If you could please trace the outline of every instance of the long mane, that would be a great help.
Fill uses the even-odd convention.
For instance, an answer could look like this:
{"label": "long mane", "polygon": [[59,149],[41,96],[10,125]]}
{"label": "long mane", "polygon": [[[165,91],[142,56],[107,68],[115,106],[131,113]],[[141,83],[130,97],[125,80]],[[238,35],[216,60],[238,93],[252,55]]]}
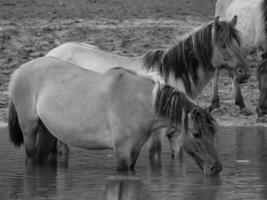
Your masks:
{"label": "long mane", "polygon": [[209,132],[216,133],[216,123],[212,116],[204,109],[200,107],[192,100],[188,97],[182,92],[168,85],[162,85],[157,87],[158,89],[154,97],[154,109],[156,114],[164,118],[172,124],[177,125],[182,124],[182,114],[185,110],[186,114],[191,113],[192,118],[199,126],[202,131],[202,133],[206,133],[208,128]]}
{"label": "long mane", "polygon": [[[191,95],[192,91],[190,86],[192,81],[196,84],[198,80],[198,69],[200,66],[204,67],[209,70],[213,70],[213,67],[211,63],[212,51],[213,51],[212,42],[212,23],[202,27],[198,30],[192,33],[185,39],[177,42],[177,44],[170,48],[165,50],[149,51],[144,57],[144,68],[148,70],[155,67],[166,80],[170,72],[174,73],[175,78],[182,78],[185,84],[187,94]],[[191,81],[189,75],[191,75],[192,80]]]}
{"label": "long mane", "polygon": [[[189,36],[182,40],[178,41],[178,43],[172,47],[168,49],[164,50],[156,50],[147,52],[144,57],[144,69],[149,70],[155,70],[159,72],[163,78],[167,81],[169,74],[172,73],[174,74],[175,78],[181,78],[185,85],[186,93],[191,96],[192,92],[191,86],[193,81],[193,84],[198,84],[200,78],[198,72],[200,67],[206,70],[210,71],[214,71],[215,69],[211,62],[212,58],[213,50],[213,28],[214,24],[213,21],[205,25],[204,25],[197,30],[188,35]],[[214,37],[214,41],[219,43],[223,43],[230,48],[232,40],[236,40],[239,45],[241,43],[238,31],[233,27],[229,26],[227,22],[221,21],[217,23],[219,23],[218,33],[216,33]],[[226,29],[227,26],[230,27]]]}

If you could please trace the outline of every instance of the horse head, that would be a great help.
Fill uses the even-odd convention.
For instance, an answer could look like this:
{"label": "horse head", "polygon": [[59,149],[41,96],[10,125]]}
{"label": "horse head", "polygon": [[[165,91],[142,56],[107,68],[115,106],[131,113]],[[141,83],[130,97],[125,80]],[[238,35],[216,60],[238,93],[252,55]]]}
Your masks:
{"label": "horse head", "polygon": [[203,109],[199,107],[196,107],[188,113],[184,110],[183,111],[182,117],[181,132],[179,141],[183,148],[195,161],[199,167],[203,170],[204,174],[209,175],[215,175],[222,171],[222,165],[219,160],[217,152],[214,145],[214,137],[216,130],[215,120]]}
{"label": "horse head", "polygon": [[235,27],[237,23],[237,16],[234,16],[230,22],[223,21],[219,21],[219,17],[214,18],[212,34],[213,48],[212,64],[216,68],[224,68],[228,70],[231,74],[233,73],[239,83],[242,83],[247,81],[250,75],[250,69],[246,62],[243,54],[242,53],[242,42],[238,31]]}

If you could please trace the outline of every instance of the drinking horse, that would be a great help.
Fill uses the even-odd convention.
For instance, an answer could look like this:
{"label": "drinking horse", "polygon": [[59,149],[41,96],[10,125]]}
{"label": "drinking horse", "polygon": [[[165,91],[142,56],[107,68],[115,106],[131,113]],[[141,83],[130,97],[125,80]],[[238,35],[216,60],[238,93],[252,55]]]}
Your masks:
{"label": "drinking horse", "polygon": [[[153,50],[148,52],[144,55],[139,57],[127,57],[114,54],[103,51],[93,46],[76,43],[66,43],[50,51],[46,56],[55,57],[73,63],[87,69],[102,73],[113,67],[122,66],[127,69],[146,72],[152,70],[160,73],[166,83],[186,93],[189,97],[193,98],[197,97],[212,78],[216,69],[220,68],[223,66],[236,75],[236,81],[243,82],[248,76],[249,69],[240,53],[241,43],[238,31],[235,28],[238,18],[234,17],[230,22],[224,21],[220,21],[218,17],[213,21],[200,27],[200,28],[189,34],[185,39],[181,40],[171,48],[163,50]],[[159,153],[161,148],[160,134],[156,133],[152,135],[149,145],[149,150],[152,156]],[[167,135],[172,134],[171,131],[167,131]]]}
{"label": "drinking horse", "polygon": [[[258,49],[262,49],[266,52],[266,46],[267,42],[266,38],[267,30],[267,0],[217,0],[216,4],[216,8],[215,15],[218,16],[224,20],[229,20],[234,16],[238,16],[238,21],[236,27],[239,30],[242,41],[243,46],[242,51],[245,58],[249,53],[254,51]],[[242,112],[247,115],[252,114],[252,113],[246,106],[243,99],[239,83],[234,80],[233,83],[233,88],[235,99],[235,104],[239,106]],[[219,72],[217,69],[213,82],[213,93],[212,97],[213,107],[219,107],[218,86],[218,82]],[[261,54],[265,57],[266,57],[266,54]]]}
{"label": "drinking horse", "polygon": [[133,170],[141,148],[151,135],[151,129],[158,129],[163,127],[170,126],[175,129],[182,126],[182,133],[176,138],[183,147],[193,158],[206,175],[213,175],[219,173],[222,169],[214,144],[214,136],[216,131],[215,120],[204,110],[182,92],[171,87],[152,80],[151,76],[138,74],[132,71],[120,68],[111,69],[105,73],[100,74],[51,57],[42,57],[29,62],[17,69],[10,80],[9,132],[11,140],[16,146],[25,145],[26,155],[27,160],[38,163],[45,163],[48,157],[56,153],[56,140],[58,139],[66,144],[91,150],[114,149],[118,170]]}

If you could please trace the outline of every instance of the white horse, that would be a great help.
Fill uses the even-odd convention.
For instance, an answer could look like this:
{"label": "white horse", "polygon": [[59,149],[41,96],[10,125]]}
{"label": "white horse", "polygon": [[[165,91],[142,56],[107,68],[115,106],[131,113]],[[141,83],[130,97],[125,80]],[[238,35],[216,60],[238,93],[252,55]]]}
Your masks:
{"label": "white horse", "polygon": [[[216,5],[215,16],[219,16],[222,20],[230,20],[233,16],[237,16],[239,20],[238,21],[236,26],[237,30],[239,30],[242,41],[242,52],[245,58],[250,52],[256,51],[255,50],[262,49],[266,52],[267,42],[266,38],[267,22],[267,0],[217,0]],[[235,98],[235,102],[240,108],[242,113],[249,115],[253,113],[246,106],[243,99],[239,83],[235,81],[233,83],[233,89]],[[218,80],[219,72],[217,69],[213,82],[213,92],[212,99],[213,107],[219,107],[218,86]]]}

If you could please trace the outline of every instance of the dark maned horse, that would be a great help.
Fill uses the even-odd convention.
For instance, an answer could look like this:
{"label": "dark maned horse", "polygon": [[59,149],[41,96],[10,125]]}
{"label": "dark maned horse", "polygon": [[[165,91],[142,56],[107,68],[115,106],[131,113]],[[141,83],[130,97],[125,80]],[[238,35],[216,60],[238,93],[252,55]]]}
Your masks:
{"label": "dark maned horse", "polygon": [[[230,22],[224,21],[219,21],[219,17],[213,21],[200,27],[199,29],[191,33],[185,38],[169,49],[150,51],[143,56],[139,57],[126,57],[106,52],[86,44],[68,43],[62,45],[50,51],[47,56],[55,57],[75,64],[87,69],[102,73],[113,67],[121,66],[136,71],[155,71],[160,72],[161,76],[165,79],[166,83],[186,93],[189,97],[194,98],[198,96],[214,75],[215,70],[223,66],[236,75],[236,80],[241,82],[248,77],[249,69],[240,53],[241,43],[238,32],[235,28],[238,19],[234,17]],[[152,155],[160,149],[160,145],[159,134],[154,133],[149,148]]]}
{"label": "dark maned horse", "polygon": [[216,128],[214,119],[203,109],[196,104],[183,93],[169,86],[165,86],[154,80],[158,80],[158,76],[147,75],[143,76],[131,71],[123,69],[114,69],[102,74],[91,71],[51,57],[41,57],[25,64],[14,72],[10,84],[9,131],[11,141],[18,147],[24,142],[27,160],[39,163],[47,162],[48,157],[56,157],[56,143],[57,139],[69,145],[93,150],[106,149],[113,149],[117,160],[117,169],[122,170],[134,169],[135,164],[142,146],[149,138],[153,129],[157,129],[169,126],[175,129],[184,126],[179,137],[173,137],[173,145],[180,144],[194,159],[201,168],[205,174],[212,175],[219,173],[222,169],[214,144],[214,136]]}

